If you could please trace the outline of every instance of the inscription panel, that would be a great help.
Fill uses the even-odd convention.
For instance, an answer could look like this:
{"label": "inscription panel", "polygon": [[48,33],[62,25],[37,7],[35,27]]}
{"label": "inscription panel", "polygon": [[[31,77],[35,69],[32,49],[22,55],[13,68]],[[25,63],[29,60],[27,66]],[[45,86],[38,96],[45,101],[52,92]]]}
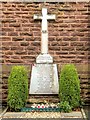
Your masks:
{"label": "inscription panel", "polygon": [[57,68],[56,64],[35,64],[32,69],[31,80],[29,94],[58,94],[58,79]]}

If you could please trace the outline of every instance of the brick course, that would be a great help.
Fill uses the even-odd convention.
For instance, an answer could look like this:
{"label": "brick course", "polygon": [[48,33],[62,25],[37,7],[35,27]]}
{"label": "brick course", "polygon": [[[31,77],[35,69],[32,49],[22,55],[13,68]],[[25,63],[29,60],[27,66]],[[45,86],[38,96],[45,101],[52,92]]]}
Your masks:
{"label": "brick course", "polygon": [[[2,12],[0,19],[2,23],[1,25],[2,31],[2,35],[0,38],[2,41],[2,64],[6,65],[9,64],[15,65],[16,64],[22,64],[26,65],[27,64],[31,65],[36,62],[35,61],[37,56],[39,55],[41,46],[41,32],[40,34],[41,28],[41,22],[39,21],[34,21],[33,16],[35,14],[41,14],[41,10],[44,5],[44,7],[46,6],[48,10],[48,14],[56,14],[56,20],[54,21],[48,21],[49,42],[48,44],[49,46],[49,52],[52,56],[54,59],[54,63],[58,63],[58,66],[68,63],[74,63],[76,66],[79,62],[79,65],[88,65],[89,62],[90,64],[90,52],[89,54],[90,47],[89,49],[90,44],[89,41],[90,37],[89,32],[90,28],[89,21],[90,23],[89,17],[90,13],[89,8],[90,5],[89,2],[80,2],[82,3],[76,2],[78,3],[72,2],[68,3],[70,2],[64,3],[66,2],[59,3],[57,2],[53,4],[52,2],[48,3],[48,2],[44,4],[42,1],[42,3],[26,2],[15,2],[17,3],[11,2],[12,3],[6,2],[2,2],[0,4]],[[4,90],[6,95],[7,92],[5,91],[7,82],[4,85]],[[83,90],[83,95],[87,95],[86,94]],[[59,74],[60,72],[60,66],[59,68]],[[80,88],[85,87],[84,85]],[[82,73],[83,72],[79,73],[82,74]]]}

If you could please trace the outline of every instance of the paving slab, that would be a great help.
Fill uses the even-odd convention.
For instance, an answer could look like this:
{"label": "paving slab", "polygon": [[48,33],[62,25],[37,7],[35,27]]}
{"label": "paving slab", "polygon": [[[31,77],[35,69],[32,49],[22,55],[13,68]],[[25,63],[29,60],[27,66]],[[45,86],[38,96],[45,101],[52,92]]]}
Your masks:
{"label": "paving slab", "polygon": [[6,112],[3,116],[2,118],[19,118],[27,113],[23,112]]}
{"label": "paving slab", "polygon": [[72,112],[68,113],[61,113],[61,118],[82,118],[82,113],[80,112]]}

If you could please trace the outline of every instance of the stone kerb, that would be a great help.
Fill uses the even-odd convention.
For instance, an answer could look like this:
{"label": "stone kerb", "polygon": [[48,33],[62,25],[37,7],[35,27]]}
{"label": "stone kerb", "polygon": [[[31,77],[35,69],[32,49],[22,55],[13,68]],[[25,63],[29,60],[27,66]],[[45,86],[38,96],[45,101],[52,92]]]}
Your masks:
{"label": "stone kerb", "polygon": [[89,2],[90,0],[0,0],[0,2]]}

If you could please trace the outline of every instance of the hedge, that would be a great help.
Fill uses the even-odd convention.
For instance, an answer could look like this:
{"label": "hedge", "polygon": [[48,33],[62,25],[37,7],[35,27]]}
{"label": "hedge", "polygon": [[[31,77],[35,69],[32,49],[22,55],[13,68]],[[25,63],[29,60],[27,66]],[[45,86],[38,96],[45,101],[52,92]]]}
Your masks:
{"label": "hedge", "polygon": [[61,71],[60,75],[59,88],[59,95],[60,101],[65,102],[65,101],[69,102],[69,103],[72,108],[77,107],[80,105],[80,80],[79,80],[77,71],[74,65],[72,64],[68,64],[66,65],[65,65]]}
{"label": "hedge", "polygon": [[25,67],[23,66],[13,66],[9,77],[8,80],[8,105],[10,108],[11,109],[16,111],[21,109],[21,108],[25,106],[26,101],[28,94],[28,73]]}

